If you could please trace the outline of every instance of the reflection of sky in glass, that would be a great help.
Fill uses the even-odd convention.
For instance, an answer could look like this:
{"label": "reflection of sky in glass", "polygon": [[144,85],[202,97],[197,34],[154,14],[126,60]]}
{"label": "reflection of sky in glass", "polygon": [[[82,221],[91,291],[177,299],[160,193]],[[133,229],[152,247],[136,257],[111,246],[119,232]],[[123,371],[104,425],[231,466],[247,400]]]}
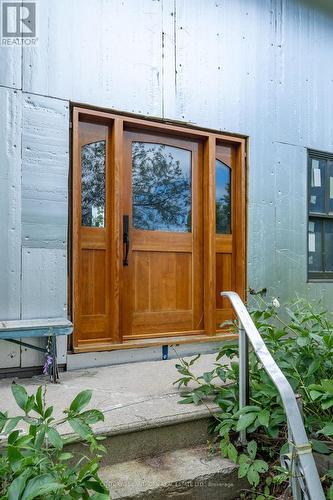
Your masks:
{"label": "reflection of sky in glass", "polygon": [[151,143],[141,143],[146,153],[146,158],[151,160],[152,159],[157,148],[163,145],[163,152],[164,156],[171,156],[173,160],[178,162],[181,169],[182,173],[185,178],[189,179],[191,173],[191,169],[189,168],[191,161],[191,155],[190,151],[183,149],[165,145],[161,144]]}
{"label": "reflection of sky in glass", "polygon": [[105,162],[106,140],[83,145],[81,149],[81,183],[82,225],[89,227],[104,227],[105,188]]}
{"label": "reflection of sky in glass", "polygon": [[231,171],[229,167],[220,161],[216,159],[216,234],[230,234],[231,230],[231,206],[230,193]]}
{"label": "reflection of sky in glass", "polygon": [[191,176],[192,172],[191,165],[191,151],[158,143],[149,143],[133,142],[132,149],[132,208],[133,228],[140,229],[181,232],[191,232],[191,187],[192,181]]}
{"label": "reflection of sky in glass", "polygon": [[223,196],[227,194],[226,187],[228,183],[229,185],[230,179],[230,172],[229,168],[224,165],[223,163],[218,160],[216,162],[216,196],[217,200],[221,199]]}

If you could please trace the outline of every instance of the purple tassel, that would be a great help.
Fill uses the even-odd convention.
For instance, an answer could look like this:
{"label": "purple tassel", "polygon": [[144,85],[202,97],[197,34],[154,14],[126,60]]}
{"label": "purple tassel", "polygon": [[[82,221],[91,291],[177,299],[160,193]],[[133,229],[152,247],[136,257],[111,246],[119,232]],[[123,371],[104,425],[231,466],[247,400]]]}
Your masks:
{"label": "purple tassel", "polygon": [[46,357],[46,359],[45,363],[43,367],[43,374],[45,374],[49,373],[49,368],[52,364],[53,363],[53,359],[51,355],[48,354]]}

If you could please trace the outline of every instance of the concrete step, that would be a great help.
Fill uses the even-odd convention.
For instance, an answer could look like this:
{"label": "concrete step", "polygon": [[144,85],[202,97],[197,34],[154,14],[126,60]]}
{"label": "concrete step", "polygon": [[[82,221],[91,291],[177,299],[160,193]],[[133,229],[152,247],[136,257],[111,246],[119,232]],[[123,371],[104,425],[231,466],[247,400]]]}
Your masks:
{"label": "concrete step", "polygon": [[118,499],[127,500],[131,499],[160,500],[174,498],[178,498],[182,500],[229,500],[239,498],[239,492],[245,485],[244,481],[237,478],[237,466],[228,460],[224,459],[217,455],[209,456],[207,446],[200,446],[176,450],[139,459],[132,460],[103,467],[99,473],[109,488],[113,500]]}
{"label": "concrete step", "polygon": [[[207,409],[201,409],[201,411],[178,415],[173,415],[172,418],[163,417],[142,422],[138,425],[134,426],[125,426],[121,429],[116,429],[109,428],[101,429],[96,433],[102,435],[106,438],[102,444],[107,448],[107,453],[102,457],[101,465],[104,466],[137,459],[141,460],[148,457],[167,452],[181,448],[188,448],[199,445],[204,445],[207,449],[211,438],[208,429],[211,417]],[[86,446],[79,442],[67,446],[70,451],[86,453]]]}

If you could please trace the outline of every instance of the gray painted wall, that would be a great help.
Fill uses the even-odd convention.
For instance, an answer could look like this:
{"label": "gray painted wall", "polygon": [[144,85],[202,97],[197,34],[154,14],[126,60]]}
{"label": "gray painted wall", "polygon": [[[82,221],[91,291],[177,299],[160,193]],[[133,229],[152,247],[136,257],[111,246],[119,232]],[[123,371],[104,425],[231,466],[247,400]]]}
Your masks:
{"label": "gray painted wall", "polygon": [[[285,299],[298,292],[314,298],[323,297],[329,308],[333,297],[333,284],[306,284],[306,255],[307,221],[306,192],[306,148],[333,152],[333,7],[331,1],[277,0],[44,0],[39,2],[39,43],[37,48],[0,47],[0,233],[3,239],[0,248],[0,319],[66,316],[68,171],[69,167],[69,101],[193,123],[200,126],[249,136],[248,243],[248,283],[253,288],[267,287],[271,293]],[[31,366],[41,362],[36,354],[0,342],[0,366]],[[65,361],[65,345],[61,344],[61,360]]]}

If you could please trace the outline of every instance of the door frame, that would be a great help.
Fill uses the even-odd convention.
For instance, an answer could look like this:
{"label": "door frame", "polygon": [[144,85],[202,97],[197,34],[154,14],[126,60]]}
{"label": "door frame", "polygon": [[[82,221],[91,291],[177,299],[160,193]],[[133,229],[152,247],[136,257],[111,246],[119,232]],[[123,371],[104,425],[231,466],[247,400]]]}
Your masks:
{"label": "door frame", "polygon": [[[74,352],[86,352],[174,344],[225,340],[236,337],[235,333],[217,332],[216,325],[216,262],[215,177],[216,147],[220,144],[228,144],[234,148],[238,187],[233,204],[237,204],[238,223],[236,229],[235,262],[236,290],[246,301],[247,267],[246,263],[247,241],[247,196],[246,157],[247,137],[229,134],[164,120],[148,119],[132,115],[95,109],[78,104],[72,104],[72,134],[71,211],[70,218],[70,272],[69,281],[70,285],[69,300],[72,320],[75,326],[78,294],[77,270],[79,266],[79,258],[78,239],[81,221],[78,196],[75,196],[80,180],[79,122],[82,120],[109,125],[111,131],[110,144],[110,153],[108,161],[113,173],[109,185],[112,192],[110,214],[113,229],[110,245],[112,258],[110,268],[111,303],[112,319],[110,323],[110,335],[113,343],[103,344],[99,343],[79,346],[74,328],[72,348]],[[121,284],[120,279],[121,267],[120,263],[122,252],[120,215],[121,175],[123,156],[124,129],[138,130],[142,132],[166,134],[172,136],[203,141],[203,187],[204,249],[203,266],[204,270],[203,287],[204,334],[177,337],[155,338],[141,340],[122,340],[120,333],[120,314],[119,301]]]}

